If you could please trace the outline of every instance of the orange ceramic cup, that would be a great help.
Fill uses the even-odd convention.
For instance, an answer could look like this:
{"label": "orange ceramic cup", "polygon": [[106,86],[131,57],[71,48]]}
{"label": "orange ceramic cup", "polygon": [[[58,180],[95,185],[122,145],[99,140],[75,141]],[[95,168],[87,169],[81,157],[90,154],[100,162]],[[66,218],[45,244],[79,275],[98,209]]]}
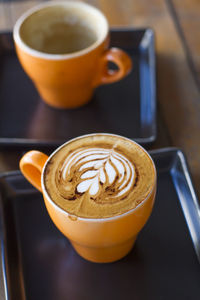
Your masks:
{"label": "orange ceramic cup", "polygon": [[[40,191],[42,192],[45,204],[49,214],[52,220],[57,227],[69,240],[79,255],[88,260],[94,262],[103,263],[112,262],[120,259],[126,255],[132,248],[139,233],[147,221],[151,213],[154,202],[156,189],[156,171],[154,166],[154,184],[147,198],[135,208],[123,214],[108,218],[95,219],[79,217],[72,218],[68,213],[56,205],[54,201],[49,196],[45,189],[44,180],[45,169],[53,154],[61,148],[58,148],[50,157],[38,151],[29,151],[23,156],[20,162],[20,168],[23,174],[28,180],[32,184]],[[154,165],[153,160],[152,163]]]}
{"label": "orange ceramic cup", "polygon": [[[63,2],[45,2],[29,10],[20,17],[15,24],[13,32],[16,50],[20,62],[25,71],[32,80],[42,99],[51,106],[58,108],[73,108],[81,106],[85,104],[91,99],[94,89],[100,85],[115,82],[123,78],[131,69],[131,60],[125,52],[117,48],[112,48],[108,49],[109,41],[109,29],[107,21],[104,15],[97,9],[83,2],[74,2],[67,1]],[[42,32],[47,35],[51,33],[51,27],[60,26],[58,22],[68,22],[72,24],[78,15],[82,15],[85,23],[95,32],[95,41],[90,46],[78,51],[72,53],[62,54],[52,54],[37,50],[34,45],[40,45],[44,38]],[[115,71],[108,69],[108,62],[113,62],[119,68]],[[56,10],[60,8],[60,12]]]}

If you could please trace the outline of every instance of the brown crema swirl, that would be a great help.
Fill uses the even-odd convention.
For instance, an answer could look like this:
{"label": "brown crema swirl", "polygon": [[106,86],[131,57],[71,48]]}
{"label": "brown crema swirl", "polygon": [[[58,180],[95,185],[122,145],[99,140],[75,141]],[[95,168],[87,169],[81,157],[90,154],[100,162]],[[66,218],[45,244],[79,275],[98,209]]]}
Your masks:
{"label": "brown crema swirl", "polygon": [[155,171],[152,161],[146,152],[138,145],[128,139],[112,135],[103,135],[99,134],[77,138],[68,143],[59,149],[51,158],[46,167],[45,174],[45,184],[47,192],[53,201],[71,215],[90,218],[105,218],[121,214],[129,210],[134,208],[143,201],[152,190],[155,179]]}

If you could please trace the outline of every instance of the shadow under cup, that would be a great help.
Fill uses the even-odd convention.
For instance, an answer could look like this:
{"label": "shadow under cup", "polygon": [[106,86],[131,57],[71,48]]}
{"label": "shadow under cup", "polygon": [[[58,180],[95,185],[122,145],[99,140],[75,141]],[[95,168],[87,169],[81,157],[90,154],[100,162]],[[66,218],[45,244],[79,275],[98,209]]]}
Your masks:
{"label": "shadow under cup", "polygon": [[[101,84],[114,82],[124,77],[131,70],[131,61],[127,54],[121,50],[115,48],[108,50],[109,30],[107,21],[103,14],[97,9],[85,3],[68,1],[56,3],[50,2],[43,3],[31,9],[19,18],[14,27],[14,38],[17,54],[20,62],[26,73],[32,80],[43,100],[50,105],[59,108],[71,108],[78,107],[85,104],[91,99],[94,89]],[[107,66],[108,61],[112,61],[117,65],[119,69],[112,73]]]}

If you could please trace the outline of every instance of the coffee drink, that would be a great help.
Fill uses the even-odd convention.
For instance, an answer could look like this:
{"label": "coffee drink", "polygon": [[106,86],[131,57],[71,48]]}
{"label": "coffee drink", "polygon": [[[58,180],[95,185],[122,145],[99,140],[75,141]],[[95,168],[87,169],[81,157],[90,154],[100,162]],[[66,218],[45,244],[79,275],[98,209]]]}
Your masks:
{"label": "coffee drink", "polygon": [[134,208],[142,202],[152,191],[156,179],[155,170],[151,159],[144,149],[132,141],[128,139],[118,136],[106,134],[96,134],[81,137],[71,141],[63,146],[52,156],[45,169],[44,179],[46,191],[56,204],[71,215],[90,218],[106,218],[122,214]]}
{"label": "coffee drink", "polygon": [[98,30],[94,25],[94,16],[86,13],[80,9],[65,7],[57,5],[56,7],[52,7],[44,8],[39,11],[34,12],[29,18],[24,21],[21,27],[20,32],[22,40],[31,48],[38,51],[50,54],[65,54],[77,52],[89,47],[96,42],[99,37]]}
{"label": "coffee drink", "polygon": [[[58,108],[76,108],[84,105],[91,100],[94,91],[99,85],[115,82],[120,80],[130,72],[132,65],[131,58],[122,50],[115,47],[109,49],[109,28],[108,23],[104,15],[96,8],[83,2],[75,1],[45,1],[30,9],[20,16],[13,28],[13,36],[17,55],[24,70],[33,82],[41,98],[49,105]],[[114,63],[117,67],[114,73],[111,71],[109,62]]]}

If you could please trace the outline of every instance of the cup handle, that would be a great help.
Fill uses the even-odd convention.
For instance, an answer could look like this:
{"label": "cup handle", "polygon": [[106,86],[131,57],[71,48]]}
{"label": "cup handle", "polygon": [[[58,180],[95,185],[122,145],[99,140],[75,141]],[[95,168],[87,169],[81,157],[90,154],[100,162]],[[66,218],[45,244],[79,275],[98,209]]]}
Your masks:
{"label": "cup handle", "polygon": [[[107,84],[115,82],[120,80],[124,77],[131,71],[132,65],[132,61],[128,54],[122,50],[114,47],[105,51],[100,59],[100,70],[94,83],[95,87],[102,84]],[[117,65],[118,69],[119,70],[112,70],[108,69],[108,62],[112,62]]]}
{"label": "cup handle", "polygon": [[21,159],[19,165],[21,171],[25,178],[35,187],[41,192],[42,192],[41,181],[41,175],[44,165],[48,158],[49,157],[45,154],[39,151],[32,150],[32,151],[27,152]]}

